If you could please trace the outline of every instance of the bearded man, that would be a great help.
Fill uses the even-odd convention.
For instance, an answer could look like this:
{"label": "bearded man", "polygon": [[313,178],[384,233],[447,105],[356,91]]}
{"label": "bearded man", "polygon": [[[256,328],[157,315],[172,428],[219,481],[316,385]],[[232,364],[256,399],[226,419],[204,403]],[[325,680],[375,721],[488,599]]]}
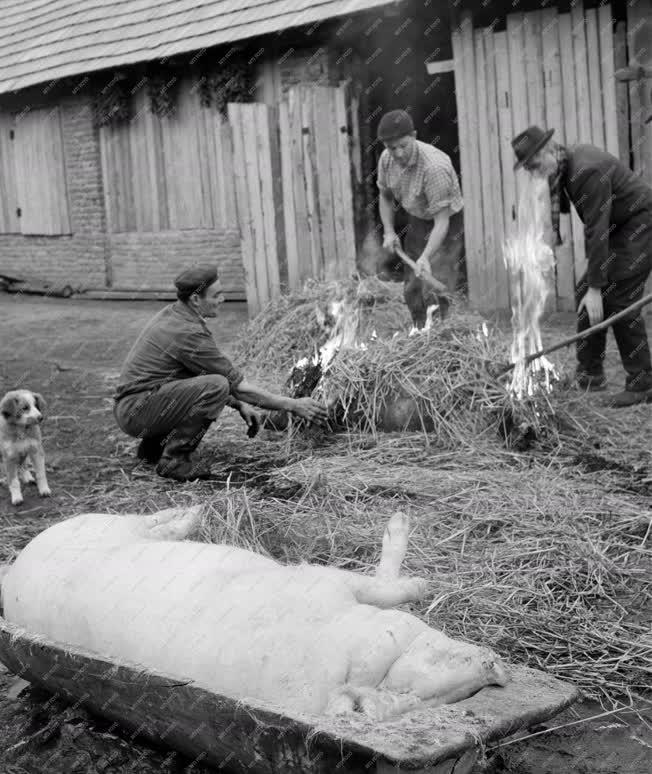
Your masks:
{"label": "bearded man", "polygon": [[[559,245],[559,213],[569,213],[572,202],[584,226],[587,270],[577,283],[576,300],[578,315],[577,331],[581,332],[601,322],[605,317],[622,311],[642,298],[646,282],[652,268],[652,188],[617,158],[594,145],[580,144],[567,148],[551,139],[555,129],[545,131],[537,126],[531,126],[511,141],[517,160],[514,169],[523,167],[530,173],[546,177],[550,185],[552,225]],[[652,364],[643,315],[640,308],[612,325],[626,377],[625,389],[611,398],[610,404],[617,408],[652,401]],[[607,331],[602,329],[577,343],[577,383],[580,388],[590,390],[606,390],[604,363]]]}

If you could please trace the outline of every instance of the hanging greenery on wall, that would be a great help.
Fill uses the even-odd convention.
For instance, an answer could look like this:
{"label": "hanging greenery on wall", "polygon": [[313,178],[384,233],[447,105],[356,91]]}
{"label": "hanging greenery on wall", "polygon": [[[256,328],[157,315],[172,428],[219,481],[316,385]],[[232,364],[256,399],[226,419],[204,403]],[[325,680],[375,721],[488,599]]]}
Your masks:
{"label": "hanging greenery on wall", "polygon": [[253,76],[254,69],[248,62],[244,55],[235,57],[203,74],[200,83],[200,96],[201,104],[205,107],[214,106],[222,115],[226,116],[228,102],[252,102],[255,86]]}
{"label": "hanging greenery on wall", "polygon": [[147,89],[150,102],[150,109],[153,114],[160,116],[166,116],[174,114],[176,110],[180,79],[180,73],[168,68],[164,69],[155,70],[147,74]]}
{"label": "hanging greenery on wall", "polygon": [[99,127],[122,123],[130,120],[130,113],[131,97],[126,76],[122,73],[115,73],[112,79],[96,93],[94,111],[95,125]]}

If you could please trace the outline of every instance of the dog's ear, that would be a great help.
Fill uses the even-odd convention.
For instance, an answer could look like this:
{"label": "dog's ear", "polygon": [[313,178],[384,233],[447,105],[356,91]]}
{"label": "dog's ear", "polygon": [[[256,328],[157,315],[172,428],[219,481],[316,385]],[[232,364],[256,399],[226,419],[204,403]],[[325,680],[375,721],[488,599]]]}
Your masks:
{"label": "dog's ear", "polygon": [[15,418],[18,413],[18,408],[19,402],[16,395],[7,394],[0,403],[0,413],[6,419]]}
{"label": "dog's ear", "polygon": [[46,401],[40,393],[33,393],[33,394],[37,409],[43,414],[47,406]]}

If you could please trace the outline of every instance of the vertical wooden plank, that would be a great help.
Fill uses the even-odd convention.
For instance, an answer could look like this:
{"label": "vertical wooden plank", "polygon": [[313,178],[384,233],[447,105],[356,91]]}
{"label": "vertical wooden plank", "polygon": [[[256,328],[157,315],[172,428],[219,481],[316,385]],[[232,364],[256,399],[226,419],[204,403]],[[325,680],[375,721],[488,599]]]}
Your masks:
{"label": "vertical wooden plank", "polygon": [[[652,121],[646,121],[652,114],[652,88],[650,78],[630,82],[630,113],[632,144],[635,171],[640,173],[643,179],[648,185],[652,185]],[[627,4],[627,26],[629,57],[629,65],[633,67],[652,67],[652,0],[633,0]]]}
{"label": "vertical wooden plank", "polygon": [[[615,81],[617,137],[618,145],[618,157],[626,166],[630,166],[629,108],[629,95],[628,84],[624,82]],[[622,21],[617,23],[614,39],[614,69],[618,70],[627,66],[627,51],[626,22]]]}
{"label": "vertical wooden plank", "polygon": [[112,165],[111,152],[111,148],[108,136],[108,131],[107,127],[100,127],[99,132],[100,157],[101,165],[102,182],[107,230],[110,233],[116,231],[115,216],[114,192],[113,189],[114,181],[111,172]]}
{"label": "vertical wooden plank", "polygon": [[312,96],[312,92],[306,87],[299,87],[298,92],[300,99],[301,106],[302,172],[306,193],[307,217],[310,239],[312,270],[311,277],[317,279],[324,279],[324,271],[323,246],[319,224],[319,204],[317,200],[317,188],[315,180],[314,118]]}
{"label": "vertical wooden plank", "polygon": [[243,261],[249,316],[253,317],[260,312],[261,306],[256,279],[255,252],[252,230],[251,206],[248,190],[246,164],[245,159],[250,150],[246,148],[243,133],[242,106],[237,104],[228,104],[228,110],[229,124],[226,125],[232,133],[234,177],[237,203],[237,222],[240,230],[241,240],[241,253]]}
{"label": "vertical wooden plank", "polygon": [[[575,143],[590,143],[592,135],[590,108],[590,91],[586,45],[584,8],[582,2],[578,0],[571,8],[571,23],[575,77],[575,110],[577,121],[577,131]],[[573,208],[572,223],[574,255],[575,278],[577,283],[586,270],[586,262],[583,225]]]}
{"label": "vertical wooden plank", "polygon": [[236,218],[236,208],[233,163],[233,150],[230,130],[227,121],[222,121],[219,134],[221,142],[221,151],[226,184],[224,188],[224,195],[226,222],[225,227],[230,228],[234,226]]}
{"label": "vertical wooden plank", "polygon": [[151,218],[151,231],[160,231],[167,228],[167,211],[164,192],[165,179],[164,168],[161,152],[160,124],[156,116],[152,113],[149,96],[144,92],[143,97],[143,123],[145,150],[149,183],[149,190]]}
{"label": "vertical wooden plank", "polygon": [[483,281],[481,268],[484,264],[483,233],[483,217],[481,192],[480,161],[478,138],[480,133],[479,117],[477,112],[476,75],[475,57],[473,37],[473,19],[470,11],[463,11],[460,18],[460,38],[463,58],[464,94],[466,101],[465,114],[468,125],[468,157],[470,174],[466,175],[466,185],[464,193],[465,213],[470,221],[470,243],[466,248],[467,270],[469,270],[469,301],[473,307],[484,310],[486,306],[481,293]]}
{"label": "vertical wooden plank", "polygon": [[494,230],[494,216],[492,203],[495,198],[495,187],[498,180],[492,179],[490,160],[490,152],[487,121],[490,109],[488,102],[488,65],[486,61],[484,42],[485,34],[482,29],[476,29],[473,34],[475,67],[476,99],[476,110],[478,115],[483,117],[485,125],[478,138],[480,167],[479,186],[482,203],[482,215],[481,226],[484,237],[484,249],[480,252],[477,292],[483,300],[486,309],[495,310],[497,306],[494,264],[497,254]]}
{"label": "vertical wooden plank", "polygon": [[[513,214],[516,208],[515,185],[513,166],[515,158],[511,144],[511,141],[516,133],[513,129],[510,103],[511,95],[507,33],[502,31],[494,34],[495,66],[497,85],[497,107],[501,170],[504,235],[504,240],[510,237],[514,225]],[[503,256],[503,242],[499,247],[501,261],[506,272]]]}
{"label": "vertical wooden plank", "polygon": [[124,127],[127,134],[131,164],[133,170],[134,214],[136,229],[139,233],[154,231],[154,212],[157,198],[153,189],[156,184],[155,180],[150,180],[150,173],[148,141],[146,129],[146,113],[150,113],[149,106],[145,90],[141,88],[132,96],[133,111],[130,121]]}
{"label": "vertical wooden plank", "polygon": [[472,194],[470,151],[471,139],[469,135],[467,97],[465,86],[466,79],[465,74],[466,63],[462,46],[460,20],[454,13],[451,20],[451,38],[454,61],[455,92],[457,112],[457,125],[461,172],[461,186],[464,199],[464,235],[466,258],[466,268],[470,299],[470,288],[475,286],[474,264],[471,246],[473,242],[473,214],[470,202]]}
{"label": "vertical wooden plank", "polygon": [[[314,139],[313,150],[316,173],[317,211],[321,236],[323,271],[325,280],[336,280],[338,260],[335,234],[334,203],[333,199],[331,141],[333,129],[328,94],[326,87],[311,85],[308,89],[313,101],[312,119],[309,127]],[[322,119],[327,115],[331,118],[328,122]]]}
{"label": "vertical wooden plank", "polygon": [[220,130],[220,123],[217,119],[217,112],[211,107],[203,106],[200,114],[203,120],[205,135],[205,151],[206,155],[203,161],[203,166],[207,169],[213,225],[215,229],[225,229],[224,204],[223,196],[220,195],[220,187],[226,185],[223,176],[223,171],[220,167],[221,163],[221,154],[219,150],[221,141]]}
{"label": "vertical wooden plank", "polygon": [[484,43],[487,78],[488,124],[488,144],[490,177],[495,183],[493,192],[488,203],[493,223],[494,245],[490,255],[493,271],[493,282],[495,286],[495,308],[504,310],[509,308],[509,286],[508,273],[503,258],[502,251],[505,235],[503,186],[501,156],[501,146],[497,75],[496,35],[490,27],[484,31]]}
{"label": "vertical wooden plank", "polygon": [[258,164],[258,172],[260,184],[262,219],[263,223],[268,289],[268,295],[270,300],[277,298],[280,294],[280,279],[278,242],[276,228],[276,203],[274,191],[271,144],[273,140],[269,114],[270,107],[263,104],[256,104],[251,106],[256,129],[256,137]]}
{"label": "vertical wooden plank", "polygon": [[312,237],[309,221],[306,181],[304,165],[303,135],[302,130],[303,125],[301,95],[297,87],[290,89],[287,94],[289,127],[291,143],[296,235],[299,286],[308,278],[313,276],[313,254]]}
{"label": "vertical wooden plank", "polygon": [[[563,108],[559,22],[557,10],[552,8],[542,11],[542,43],[545,90],[546,127],[555,129],[555,139],[562,144],[566,142],[566,136],[563,115]],[[560,215],[560,231],[563,245],[555,245],[555,235],[550,233],[556,261],[556,311],[572,311],[574,307],[574,272],[572,234],[569,215]]]}
{"label": "vertical wooden plank", "polygon": [[280,151],[282,182],[282,197],[283,203],[288,286],[288,290],[297,290],[300,286],[299,261],[298,253],[293,171],[292,162],[293,151],[290,124],[290,109],[288,100],[284,98],[279,105]]}
{"label": "vertical wooden plank", "polygon": [[341,195],[341,163],[338,144],[339,125],[337,123],[336,109],[334,96],[335,92],[334,87],[324,86],[319,87],[322,97],[322,104],[326,106],[327,114],[332,116],[331,130],[327,135],[329,151],[329,159],[330,181],[332,196],[333,248],[333,278],[338,279],[342,278],[341,267],[344,260],[344,246],[343,242],[344,222],[344,216]]}
{"label": "vertical wooden plank", "polygon": [[256,105],[242,104],[239,107],[241,118],[243,140],[245,151],[245,166],[250,217],[250,225],[252,237],[255,273],[256,284],[259,302],[262,309],[270,300],[267,260],[261,191],[261,184],[258,168],[258,147],[254,111]]}
{"label": "vertical wooden plank", "polygon": [[340,85],[335,91],[335,109],[338,129],[337,138],[338,145],[337,154],[340,164],[341,197],[343,212],[343,232],[341,236],[343,248],[343,259],[340,266],[341,277],[349,277],[356,269],[356,254],[354,208],[352,177],[354,166],[352,162],[351,151],[353,132],[349,135],[349,125],[347,116],[346,85]]}
{"label": "vertical wooden plank", "polygon": [[528,119],[528,124],[534,124],[541,126],[544,122],[545,112],[543,86],[542,54],[541,45],[542,35],[541,12],[533,11],[524,14],[524,43],[525,75],[527,87]]}
{"label": "vertical wooden plank", "polygon": [[[524,42],[524,14],[520,13],[507,15],[507,34],[511,91],[511,109],[513,133],[515,137],[527,128],[529,123],[528,119],[529,113],[526,88]],[[518,204],[523,186],[523,173],[520,169],[514,174],[515,197],[515,206],[513,217],[515,218],[518,211]]]}
{"label": "vertical wooden plank", "polygon": [[11,132],[14,128],[14,118],[11,113],[3,111],[0,114],[0,230],[4,233],[20,233],[20,222],[17,216],[18,196],[16,177],[15,154],[14,140],[11,139]]}
{"label": "vertical wooden plank", "polygon": [[592,132],[590,98],[590,86],[588,70],[588,64],[584,9],[581,0],[572,5],[571,16],[573,51],[576,84],[576,108],[578,124],[578,133],[576,142],[589,144],[592,140]]}
{"label": "vertical wooden plank", "polygon": [[596,8],[585,10],[585,26],[588,66],[590,103],[591,137],[591,142],[596,146],[602,149],[606,149],[606,143],[604,121],[604,110],[602,98],[601,80],[600,40]]}
{"label": "vertical wooden plank", "polygon": [[618,128],[618,119],[616,95],[616,86],[614,60],[614,46],[613,21],[610,3],[599,7],[598,12],[599,43],[600,47],[601,89],[603,105],[605,140],[605,147],[613,156],[619,157]]}
{"label": "vertical wooden plank", "polygon": [[348,110],[350,118],[351,134],[351,154],[353,167],[355,174],[355,181],[358,185],[362,180],[362,156],[359,119],[360,111],[360,101],[358,93],[352,87],[348,106]]}

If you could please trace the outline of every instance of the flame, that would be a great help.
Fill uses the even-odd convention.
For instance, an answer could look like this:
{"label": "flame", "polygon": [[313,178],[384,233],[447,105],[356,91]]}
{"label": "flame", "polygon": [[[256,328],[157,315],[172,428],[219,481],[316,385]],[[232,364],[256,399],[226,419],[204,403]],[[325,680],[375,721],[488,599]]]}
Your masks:
{"label": "flame", "polygon": [[542,385],[547,392],[551,391],[553,381],[559,378],[552,363],[543,356],[527,365],[524,358],[542,349],[540,321],[551,288],[549,278],[554,266],[554,253],[545,239],[546,221],[549,211],[549,192],[547,182],[544,178],[528,175],[519,201],[517,224],[514,235],[506,241],[503,251],[505,263],[511,275],[512,333],[511,360],[515,365],[510,389],[519,399],[534,395]]}

